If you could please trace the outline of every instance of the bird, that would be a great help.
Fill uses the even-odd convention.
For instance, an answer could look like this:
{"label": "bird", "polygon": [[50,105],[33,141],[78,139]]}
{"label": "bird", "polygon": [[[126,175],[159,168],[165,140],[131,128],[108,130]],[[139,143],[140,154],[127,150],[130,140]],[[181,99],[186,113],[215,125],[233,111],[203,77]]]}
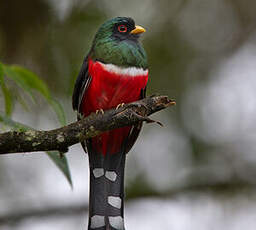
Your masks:
{"label": "bird", "polygon": [[[104,22],[99,28],[93,40],[92,45],[88,53],[84,59],[79,73],[75,83],[72,99],[73,109],[78,113],[78,120],[93,113],[103,112],[106,110],[120,107],[128,103],[136,101],[145,97],[148,80],[148,63],[146,53],[139,39],[141,34],[146,31],[142,26],[136,25],[134,20],[129,17],[115,17]],[[126,156],[134,144],[142,128],[142,122],[132,126],[128,126],[105,132],[82,143],[84,151],[88,153],[90,173],[89,210],[88,230],[121,230],[125,229],[124,224],[124,173]]]}

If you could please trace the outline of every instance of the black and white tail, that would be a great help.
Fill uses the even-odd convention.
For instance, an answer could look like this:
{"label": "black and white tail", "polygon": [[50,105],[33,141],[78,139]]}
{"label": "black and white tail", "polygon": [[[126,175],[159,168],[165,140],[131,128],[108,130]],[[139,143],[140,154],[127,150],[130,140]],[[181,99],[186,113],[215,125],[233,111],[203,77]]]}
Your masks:
{"label": "black and white tail", "polygon": [[89,221],[88,230],[124,230],[124,172],[126,155],[125,153],[111,154],[106,154],[105,156],[101,154],[93,152],[89,152],[90,174],[90,186],[89,209]]}

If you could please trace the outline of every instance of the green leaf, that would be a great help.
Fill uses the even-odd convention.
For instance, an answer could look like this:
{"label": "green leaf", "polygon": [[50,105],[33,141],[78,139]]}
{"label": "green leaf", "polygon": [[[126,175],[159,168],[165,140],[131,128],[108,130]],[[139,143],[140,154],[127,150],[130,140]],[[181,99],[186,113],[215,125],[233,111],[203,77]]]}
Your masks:
{"label": "green leaf", "polygon": [[49,90],[46,84],[34,73],[20,66],[14,65],[13,65],[9,67],[5,66],[5,73],[9,76],[16,82],[26,91],[31,94],[32,94],[31,88],[32,89],[40,93],[47,101],[49,103],[56,114],[61,125],[65,125],[66,124],[66,120],[64,111],[61,105],[56,100],[52,98]]}
{"label": "green leaf", "polygon": [[66,119],[64,111],[60,103],[54,99],[52,98],[49,100],[48,101],[52,107],[56,114],[60,123],[62,126],[66,125]]}
{"label": "green leaf", "polygon": [[33,89],[41,93],[45,98],[49,99],[50,97],[50,93],[47,86],[46,85],[36,74],[20,66],[14,65],[8,67],[18,75],[20,80],[22,80],[25,85],[31,89]]}
{"label": "green leaf", "polygon": [[[72,187],[72,181],[70,172],[68,162],[65,155],[64,154],[61,158],[58,151],[48,151],[47,154],[50,158],[61,171],[64,175],[68,181],[71,187]],[[0,114],[0,122],[12,128],[16,129],[20,131],[34,130],[34,129],[28,126],[18,122],[14,121],[8,117]]]}
{"label": "green leaf", "polygon": [[9,89],[6,87],[4,79],[4,74],[2,65],[0,62],[0,83],[1,89],[3,93],[5,102],[5,112],[7,116],[10,116],[12,112],[13,104],[13,98]]}
{"label": "green leaf", "polygon": [[27,113],[29,111],[29,107],[26,102],[23,98],[24,97],[20,96],[18,93],[14,95],[16,101],[17,100],[19,103]]}
{"label": "green leaf", "polygon": [[2,77],[3,79],[4,75],[4,72],[3,65],[0,61],[0,79]]}
{"label": "green leaf", "polygon": [[4,74],[11,79],[22,89],[27,93],[28,93],[34,102],[36,101],[34,95],[33,95],[31,87],[28,85],[25,79],[23,79],[23,77],[16,73],[12,68],[12,67],[6,65],[2,65],[4,70]]}
{"label": "green leaf", "polygon": [[61,158],[60,155],[61,154],[57,151],[49,151],[45,153],[49,154],[48,155],[56,165],[61,171],[64,175],[68,181],[71,187],[72,189],[73,187],[73,186],[70,172],[68,163],[66,158],[64,154]]}
{"label": "green leaf", "polygon": [[4,82],[4,81],[0,83],[1,84],[1,88],[4,95],[5,105],[5,112],[7,116],[11,116],[13,108],[13,98],[10,91],[6,86]]}

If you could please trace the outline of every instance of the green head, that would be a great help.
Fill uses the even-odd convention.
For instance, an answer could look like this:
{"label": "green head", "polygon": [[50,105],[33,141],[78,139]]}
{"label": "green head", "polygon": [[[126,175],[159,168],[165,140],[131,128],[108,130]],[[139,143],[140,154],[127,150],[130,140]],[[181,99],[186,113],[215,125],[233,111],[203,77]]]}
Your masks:
{"label": "green head", "polygon": [[114,64],[121,67],[137,67],[145,69],[147,68],[147,59],[145,51],[139,41],[139,37],[141,33],[145,32],[145,29],[140,26],[135,26],[135,23],[133,19],[126,17],[117,17],[107,21],[103,24],[101,26],[95,36],[91,50],[89,55],[93,60],[97,60],[107,64],[109,63]]}

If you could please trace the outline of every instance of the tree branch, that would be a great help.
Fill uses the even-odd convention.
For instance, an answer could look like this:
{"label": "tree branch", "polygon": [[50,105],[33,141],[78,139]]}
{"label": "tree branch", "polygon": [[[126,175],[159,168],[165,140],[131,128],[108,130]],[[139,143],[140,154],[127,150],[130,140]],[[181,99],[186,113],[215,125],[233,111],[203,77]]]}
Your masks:
{"label": "tree branch", "polygon": [[78,121],[57,129],[46,131],[37,131],[33,130],[23,131],[11,131],[0,134],[0,154],[42,151],[48,151],[57,150],[61,152],[66,152],[70,146],[83,141],[86,139],[96,136],[106,131],[126,126],[133,125],[140,121],[156,122],[148,118],[149,115],[175,104],[175,100],[171,100],[166,96],[152,96],[136,102],[124,105],[124,106],[118,109],[112,109],[107,111],[103,114],[92,114],[89,116]]}

